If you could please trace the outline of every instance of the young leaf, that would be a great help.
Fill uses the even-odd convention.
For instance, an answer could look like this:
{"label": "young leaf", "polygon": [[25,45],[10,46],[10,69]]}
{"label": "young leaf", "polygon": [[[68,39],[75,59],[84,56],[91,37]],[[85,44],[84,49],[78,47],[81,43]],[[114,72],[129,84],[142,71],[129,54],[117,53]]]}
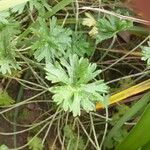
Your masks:
{"label": "young leaf", "polygon": [[35,60],[36,58],[38,62],[45,60],[46,64],[56,58],[58,58],[62,56],[62,55],[64,56],[66,55],[66,51],[71,47],[71,36],[70,38],[71,33],[72,33],[70,29],[66,29],[62,27],[57,25],[56,22],[57,21],[55,17],[53,17],[50,21],[50,28],[48,28],[46,23],[43,19],[39,19],[39,24],[37,29],[32,29],[34,34],[37,35],[37,41],[33,44],[32,48],[35,52],[34,53]]}
{"label": "young leaf", "polygon": [[96,18],[95,20],[94,16],[90,15],[92,14],[86,13],[85,14],[87,18],[84,18],[82,24],[85,26],[89,26],[87,27],[93,28],[89,31],[89,35],[92,37],[95,37],[98,33],[98,28],[96,26]]}
{"label": "young leaf", "polygon": [[108,91],[108,87],[101,79],[100,81],[90,82],[102,71],[100,70],[96,70],[96,64],[93,64],[89,63],[87,59],[81,58],[79,59],[77,55],[70,55],[69,60],[61,59],[60,58],[60,63],[56,62],[54,65],[50,63],[46,65],[45,71],[46,69],[46,78],[53,83],[57,83],[57,85],[55,85],[51,88],[49,89],[53,94],[54,92],[53,98],[54,102],[55,102],[62,107],[65,111],[69,111],[73,113],[73,117],[74,116],[80,115],[81,108],[82,108],[87,112],[95,110],[95,106],[96,102],[104,103],[105,99],[105,93],[106,95]]}
{"label": "young leaf", "polygon": [[124,20],[122,20],[114,16],[107,15],[106,18],[101,18],[97,21],[97,25],[96,26],[98,29],[98,33],[96,37],[96,39],[97,43],[103,42],[101,41],[114,37],[112,36],[116,36],[118,32],[126,30],[132,27],[133,25],[134,24],[130,21]]}
{"label": "young leaf", "polygon": [[82,24],[85,26],[92,27],[96,25],[96,21],[94,17],[89,13],[85,13],[85,14],[87,18],[84,18]]}

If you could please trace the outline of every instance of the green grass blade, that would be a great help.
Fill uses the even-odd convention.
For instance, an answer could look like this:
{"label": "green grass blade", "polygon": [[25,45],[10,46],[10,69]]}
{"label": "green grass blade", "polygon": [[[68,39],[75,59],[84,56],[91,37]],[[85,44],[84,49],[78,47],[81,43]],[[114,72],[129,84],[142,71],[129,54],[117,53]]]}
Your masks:
{"label": "green grass blade", "polygon": [[64,7],[68,5],[72,2],[74,1],[72,0],[62,0],[62,1],[55,5],[52,9],[52,11],[47,14],[46,17],[50,17],[54,15],[59,11],[63,9]]}
{"label": "green grass blade", "polygon": [[122,126],[122,125],[132,117],[139,111],[144,107],[145,107],[150,100],[150,92],[149,92],[143,96],[138,102],[131,107],[128,111],[116,124],[110,131],[107,136],[105,143],[106,146],[107,144],[108,143],[109,143],[112,138],[115,134]]}
{"label": "green grass blade", "polygon": [[[131,130],[129,134],[118,146],[115,150],[137,150],[147,143],[150,139],[150,103],[145,110],[143,114],[135,127]],[[150,97],[149,98],[150,100]]]}
{"label": "green grass blade", "polygon": [[141,150],[149,150],[150,148],[150,141],[144,145]]}
{"label": "green grass blade", "polygon": [[1,0],[0,3],[0,11],[3,11],[16,6],[24,3],[30,0]]}

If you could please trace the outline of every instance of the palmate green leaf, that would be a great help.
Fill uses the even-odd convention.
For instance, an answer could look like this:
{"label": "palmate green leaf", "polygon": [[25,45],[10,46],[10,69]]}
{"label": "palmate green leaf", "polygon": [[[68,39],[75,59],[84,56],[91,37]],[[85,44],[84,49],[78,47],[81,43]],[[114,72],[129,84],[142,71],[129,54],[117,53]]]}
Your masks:
{"label": "palmate green leaf", "polygon": [[14,58],[7,56],[9,57],[1,57],[0,62],[0,67],[1,65],[0,72],[2,72],[2,74],[6,74],[7,73],[11,74],[11,70],[13,69],[17,70],[15,69],[20,69],[20,68],[15,59]]}
{"label": "palmate green leaf", "polygon": [[148,67],[150,64],[150,40],[148,43],[148,46],[144,46],[140,47],[142,48],[142,55],[143,55],[141,59],[148,62],[147,63]]}
{"label": "palmate green leaf", "polygon": [[17,28],[19,27],[17,23],[10,23],[5,25],[4,24],[0,24],[0,72],[2,72],[2,74],[11,73],[12,68],[13,69],[17,70],[15,69],[20,69],[20,68],[15,58],[16,58],[16,54],[15,50],[16,50],[15,44],[17,43],[13,42],[13,39],[16,33],[17,35],[19,32]]}
{"label": "palmate green leaf", "polygon": [[83,89],[87,92],[92,93],[96,93],[97,91],[103,93],[107,93],[107,86],[105,86],[105,83],[101,80],[99,81],[97,81],[92,83],[86,84],[87,85],[83,86]]}
{"label": "palmate green leaf", "polygon": [[70,29],[66,29],[62,27],[57,25],[56,22],[57,21],[55,17],[53,17],[50,21],[50,28],[48,27],[46,23],[43,19],[39,19],[39,23],[36,29],[32,29],[32,30],[36,37],[37,35],[37,41],[34,43],[33,44],[32,48],[34,51],[34,55],[35,59],[39,62],[43,60],[45,60],[46,63],[51,62],[53,59],[61,57],[66,55],[66,51],[71,47],[71,36],[70,38],[71,33],[72,33]]}
{"label": "palmate green leaf", "polygon": [[62,105],[62,108],[66,111],[70,110],[69,109],[69,105],[70,106],[72,102],[71,103],[70,99],[73,95],[73,88],[72,90],[71,86],[63,85],[65,86],[55,86],[49,89],[52,93],[54,93],[53,99],[55,103],[56,101],[57,105]]}
{"label": "palmate green leaf", "polygon": [[120,31],[124,31],[132,27],[133,25],[134,24],[130,21],[126,20],[122,20],[114,16],[107,15],[105,18],[101,18],[97,21],[97,25],[96,25],[98,29],[98,33],[96,37],[96,42],[98,43],[103,42],[101,41],[114,37],[112,36],[116,36]]}
{"label": "palmate green leaf", "polygon": [[99,74],[100,74],[101,70],[97,70],[96,72],[96,69],[97,65],[93,63],[94,64],[89,63],[88,59],[84,59],[83,56],[80,60],[77,55],[74,55],[69,57],[69,62],[64,59],[61,59],[61,63],[63,67],[64,66],[67,70],[69,77],[69,84],[73,84],[78,85],[85,83],[85,84],[92,80],[93,79]]}
{"label": "palmate green leaf", "polygon": [[91,81],[102,71],[100,70],[96,70],[96,64],[91,64],[87,59],[83,58],[79,59],[77,55],[71,55],[67,60],[63,59],[64,58],[60,59],[60,63],[56,62],[54,65],[50,63],[46,65],[46,78],[52,82],[58,84],[56,85],[55,85],[49,89],[54,95],[53,96],[53,100],[65,110],[73,113],[73,117],[81,114],[81,109],[83,109],[87,112],[95,110],[95,103],[98,102],[103,103],[104,100],[105,102],[105,96],[108,92],[108,87],[102,80],[93,82]]}
{"label": "palmate green leaf", "polygon": [[[70,107],[69,110],[70,108],[70,112],[72,112],[74,117],[78,115],[80,116],[81,112],[80,111],[80,105],[82,98],[80,95],[81,93],[77,91],[76,90],[73,94],[73,97],[72,102],[69,107]],[[87,109],[86,111],[88,111]]]}
{"label": "palmate green leaf", "polygon": [[54,65],[50,63],[48,63],[46,69],[45,69],[47,72],[47,77],[46,78],[51,81],[52,81],[52,83],[60,82],[68,84],[66,83],[69,83],[68,76],[64,69],[61,67],[61,65],[56,62],[55,65]]}

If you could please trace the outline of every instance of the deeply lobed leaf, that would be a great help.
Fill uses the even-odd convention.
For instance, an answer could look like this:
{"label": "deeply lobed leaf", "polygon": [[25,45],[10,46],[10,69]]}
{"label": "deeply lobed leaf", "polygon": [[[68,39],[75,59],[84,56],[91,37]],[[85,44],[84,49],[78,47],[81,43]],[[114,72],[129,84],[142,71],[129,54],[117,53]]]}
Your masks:
{"label": "deeply lobed leaf", "polygon": [[103,81],[103,80],[92,82],[92,80],[102,71],[100,70],[96,70],[96,64],[93,64],[89,63],[87,59],[83,58],[79,59],[77,55],[71,55],[68,60],[62,59],[60,59],[60,63],[58,62],[54,64],[48,63],[45,69],[47,72],[45,77],[53,83],[57,83],[59,85],[54,85],[53,87],[49,89],[54,95],[53,96],[53,100],[59,105],[66,111],[73,112],[73,116],[76,116],[81,114],[81,109],[83,109],[87,112],[95,110],[95,103],[98,102],[102,103],[104,102],[106,97],[105,96],[108,92],[108,87]]}
{"label": "deeply lobed leaf", "polygon": [[96,37],[97,43],[99,43],[103,41],[104,40],[111,38],[121,31],[127,30],[128,29],[132,27],[133,25],[134,24],[130,21],[126,20],[122,20],[114,16],[106,16],[106,18],[101,18],[97,21],[97,25],[96,25],[98,29],[98,33]]}
{"label": "deeply lobed leaf", "polygon": [[35,52],[34,53],[35,60],[36,58],[38,62],[45,60],[46,64],[56,58],[58,58],[62,56],[62,55],[64,56],[66,55],[66,51],[71,47],[71,36],[70,38],[71,33],[72,33],[70,29],[66,29],[62,27],[57,25],[56,22],[57,21],[55,17],[53,17],[50,21],[50,28],[49,28],[44,20],[40,18],[39,21],[40,26],[38,26],[38,29],[32,29],[34,34],[37,36],[37,41],[33,44],[32,48]]}

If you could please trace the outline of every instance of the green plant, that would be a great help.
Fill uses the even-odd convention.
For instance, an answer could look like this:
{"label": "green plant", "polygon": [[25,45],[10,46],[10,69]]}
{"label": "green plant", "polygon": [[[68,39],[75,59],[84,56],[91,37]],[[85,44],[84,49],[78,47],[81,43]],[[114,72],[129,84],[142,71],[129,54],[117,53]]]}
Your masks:
{"label": "green plant", "polygon": [[43,9],[49,10],[47,11],[51,11],[51,7],[47,2],[47,0],[29,0],[29,7],[32,12],[33,8],[37,9],[38,10],[38,14],[39,12],[41,16],[43,14],[44,15],[46,11]]}
{"label": "green plant", "polygon": [[16,54],[16,49],[17,51],[16,45],[16,41],[14,40],[15,36],[15,35],[19,33],[19,30],[17,28],[19,27],[17,23],[10,23],[5,25],[5,24],[0,23],[0,72],[2,72],[2,74],[11,73],[12,68],[13,69],[17,70],[15,69],[20,69],[18,62],[16,60],[17,55]]}
{"label": "green plant", "polygon": [[[29,149],[34,150],[53,149],[65,149],[70,150],[79,149],[115,149],[116,145],[130,145],[136,141],[138,137],[134,138],[135,133],[141,133],[143,139],[138,143],[142,149],[149,147],[149,137],[143,136],[148,134],[148,125],[149,119],[144,121],[140,127],[141,132],[134,132],[133,138],[128,138],[129,131],[137,119],[144,108],[149,102],[149,93],[136,103],[135,101],[141,96],[140,93],[150,89],[150,79],[138,84],[139,81],[147,78],[150,71],[145,69],[142,64],[137,63],[140,59],[141,53],[136,51],[148,38],[143,39],[147,34],[144,28],[141,36],[141,32],[137,31],[138,24],[133,27],[133,21],[138,22],[139,20],[135,18],[129,21],[130,17],[126,19],[118,19],[120,13],[126,18],[127,8],[122,8],[122,0],[105,0],[99,1],[99,6],[104,6],[103,9],[98,7],[98,2],[93,4],[92,0],[84,3],[93,6],[86,9],[80,1],[66,0],[55,1],[43,0],[0,0],[0,84],[2,83],[4,91],[0,89],[0,112],[1,116],[0,120],[4,120],[12,124],[13,129],[5,130],[4,124],[0,124],[1,133],[0,134],[0,144],[7,143],[7,135],[15,136],[9,144],[10,149]],[[147,46],[142,46],[142,58],[149,66],[150,60],[149,53],[150,41]],[[25,138],[26,131],[27,133],[34,136],[21,141],[17,138],[17,134],[21,134]],[[119,108],[120,104],[114,104],[124,99],[129,102]],[[118,33],[127,30],[127,34],[120,34],[117,39]],[[1,145],[0,149],[8,149],[6,145]],[[109,103],[114,105],[109,109],[107,108],[109,99]],[[89,31],[82,25],[86,25],[91,30]],[[85,11],[86,18],[82,18]],[[8,93],[12,95],[15,100],[10,97]],[[101,108],[100,112],[94,110]],[[139,41],[134,42],[137,37]],[[108,98],[109,90],[111,96]],[[82,117],[75,117],[82,114]],[[26,145],[19,145],[23,142]],[[112,44],[108,47],[112,39]],[[117,13],[118,9],[122,10]],[[102,106],[106,108],[102,110]],[[136,85],[131,87],[131,84]],[[144,125],[144,130],[141,126]],[[43,138],[38,138],[39,135]],[[131,42],[124,42],[129,40]],[[111,87],[110,91],[108,85]],[[103,79],[107,82],[106,84]]]}
{"label": "green plant", "polygon": [[92,49],[89,42],[88,43],[87,39],[83,34],[79,33],[80,34],[73,34],[72,37],[71,49],[70,53],[74,54],[78,54],[77,55],[82,57],[86,56],[90,56],[92,52]]}
{"label": "green plant", "polygon": [[[45,8],[50,11],[51,11],[51,7],[47,4],[47,0],[26,0],[18,1],[20,0],[15,0],[11,2],[12,1],[2,0],[1,0],[0,5],[0,11],[7,11],[9,13],[8,11],[10,8],[11,12],[16,13],[17,11],[20,15],[22,13],[25,8],[26,5],[28,4],[29,7],[32,12],[33,8],[37,9],[39,11],[40,15],[43,14],[45,14],[45,10],[44,10]],[[7,6],[6,4],[7,2]]]}
{"label": "green plant", "polygon": [[0,23],[7,24],[8,22],[7,18],[10,16],[9,12],[5,11],[1,11],[0,14]]}
{"label": "green plant", "polygon": [[96,26],[98,30],[98,32],[96,36],[96,42],[98,43],[102,42],[102,41],[113,37],[117,35],[117,33],[130,29],[133,25],[133,23],[131,21],[125,20],[120,19],[114,16],[108,15],[106,15],[106,17],[98,19],[97,24],[96,22]]}
{"label": "green plant", "polygon": [[150,40],[148,43],[148,46],[144,46],[140,47],[142,48],[142,55],[143,55],[141,59],[145,61],[147,61],[147,65],[150,65]]}
{"label": "green plant", "polygon": [[[42,141],[41,138],[36,137],[32,140],[32,137],[28,137],[28,141],[31,141],[28,146],[30,150],[43,150],[43,144],[42,144]],[[32,141],[31,140],[32,140]]]}
{"label": "green plant", "polygon": [[[124,140],[119,144],[115,150],[137,150],[141,148],[150,141],[149,125],[150,123],[150,103],[146,108],[140,119],[136,125],[130,132],[128,136],[126,136]],[[136,143],[137,139],[141,139],[138,142],[137,141]],[[136,144],[133,144],[134,143]]]}
{"label": "green plant", "polygon": [[109,132],[106,138],[105,143],[106,148],[108,144],[109,146],[111,142],[111,145],[114,137],[121,128],[125,122],[129,120],[145,107],[146,107],[146,106],[149,102],[150,101],[149,96],[150,98],[150,92],[149,92],[146,94],[127,111],[126,112],[116,123],[114,126]]}
{"label": "green plant", "polygon": [[68,111],[73,112],[73,116],[81,115],[80,114],[80,109],[82,108],[87,112],[95,110],[95,106],[96,102],[105,103],[106,103],[106,98],[105,94],[109,93],[108,92],[108,86],[102,81],[104,80],[92,81],[93,80],[94,80],[96,76],[100,74],[101,70],[96,70],[96,64],[91,64],[87,59],[81,58],[79,59],[77,55],[72,55],[74,56],[70,56],[68,61],[67,62],[64,58],[60,59],[60,63],[58,62],[53,63],[55,64],[49,63],[47,64],[45,69],[47,72],[45,77],[53,83],[58,83],[58,85],[55,85],[48,90],[54,93],[53,100],[59,105],[66,111]]}
{"label": "green plant", "polygon": [[23,1],[15,0],[11,1],[7,0],[1,0],[0,3],[0,23],[6,23],[4,24],[8,23],[8,20],[7,20],[11,13],[10,13],[9,9],[11,9],[12,12],[17,12],[22,13],[23,10],[27,2],[28,1],[30,0],[21,0]]}
{"label": "green plant", "polygon": [[77,137],[79,136],[75,133],[74,132],[72,128],[68,125],[66,125],[63,130],[64,131],[64,135],[66,139],[65,143],[66,147],[66,149],[71,150],[73,150],[75,147],[79,150],[83,150],[85,145],[84,141],[82,137]]}
{"label": "green plant", "polygon": [[32,50],[34,51],[34,55],[35,59],[39,62],[43,60],[45,60],[46,64],[50,62],[56,58],[63,56],[65,57],[68,49],[71,47],[71,36],[70,38],[71,33],[72,33],[70,29],[66,29],[62,27],[57,25],[56,23],[57,19],[55,17],[52,17],[51,21],[50,19],[50,27],[47,27],[47,25],[43,18],[39,18],[39,23],[37,27],[38,28],[32,28],[33,33],[37,36],[37,40],[32,46]]}
{"label": "green plant", "polygon": [[93,18],[95,17],[88,13],[85,14],[87,18],[85,18],[84,17],[83,22],[82,24],[91,28],[92,28],[90,32],[89,31],[90,36],[93,36],[91,37],[96,38],[96,42],[97,44],[103,41],[113,37],[114,37],[115,35],[116,37],[119,32],[124,31],[129,29],[133,26],[133,22],[131,21],[119,19],[120,18],[110,15],[106,15],[106,16],[102,18],[100,17],[97,19]]}
{"label": "green plant", "polygon": [[6,106],[10,105],[14,103],[14,101],[8,94],[8,93],[1,90],[0,91],[0,106]]}

